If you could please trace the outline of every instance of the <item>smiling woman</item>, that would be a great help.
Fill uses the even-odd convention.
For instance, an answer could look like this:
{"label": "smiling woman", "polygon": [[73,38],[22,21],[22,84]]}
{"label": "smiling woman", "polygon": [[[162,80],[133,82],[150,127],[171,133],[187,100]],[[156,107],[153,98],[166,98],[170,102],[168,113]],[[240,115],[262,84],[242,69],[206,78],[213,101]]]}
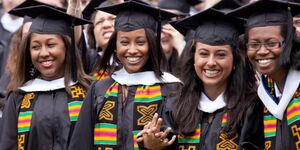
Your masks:
{"label": "smiling woman", "polygon": [[[61,11],[49,6],[45,5],[32,4],[31,6],[20,8],[20,6],[13,11],[20,16],[28,16],[33,18],[32,24],[29,29],[29,32],[22,41],[20,46],[20,50],[17,55],[15,72],[11,73],[11,79],[9,85],[10,93],[3,112],[3,117],[0,132],[0,140],[1,150],[21,149],[28,150],[44,150],[48,149],[59,150],[66,150],[80,111],[81,106],[86,95],[86,89],[90,83],[88,76],[84,74],[78,50],[72,48],[72,31],[70,27],[73,20],[75,25],[81,25],[87,23],[87,21],[68,15]],[[75,63],[77,67],[72,67]]]}

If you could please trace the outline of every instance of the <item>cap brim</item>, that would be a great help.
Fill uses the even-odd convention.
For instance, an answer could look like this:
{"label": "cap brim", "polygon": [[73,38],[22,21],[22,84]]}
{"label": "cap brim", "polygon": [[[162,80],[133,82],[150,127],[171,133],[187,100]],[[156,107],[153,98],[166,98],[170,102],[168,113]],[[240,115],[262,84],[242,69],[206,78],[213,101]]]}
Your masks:
{"label": "cap brim", "polygon": [[48,6],[54,8],[63,12],[66,12],[66,9],[59,7],[58,7],[48,4],[33,0],[25,0],[25,1],[14,8],[8,12],[10,14],[21,17],[23,17],[25,16],[20,14],[15,10],[18,9],[27,7],[36,6],[43,5]]}
{"label": "cap brim", "polygon": [[139,2],[133,1],[126,1],[126,2],[106,7],[97,7],[96,10],[100,10],[111,14],[118,15],[120,12],[128,10],[130,11],[130,10],[142,12],[152,15],[157,21],[159,17],[160,16],[162,20],[171,19],[169,18],[176,17],[177,15],[170,12],[165,11],[151,6],[146,5]]}
{"label": "cap brim", "polygon": [[88,20],[90,20],[90,18],[94,11],[96,11],[93,9],[99,6],[99,5],[105,1],[106,0],[91,0],[90,2],[83,11],[82,13],[83,17],[84,18]]}
{"label": "cap brim", "polygon": [[59,17],[67,20],[72,23],[72,24],[76,26],[77,25],[89,24],[92,23],[87,20],[72,16],[64,12],[48,6],[44,5],[41,5],[37,6],[33,6],[22,8],[15,9],[19,16],[25,17],[23,16],[28,16],[34,18],[42,14],[46,14],[46,15]]}

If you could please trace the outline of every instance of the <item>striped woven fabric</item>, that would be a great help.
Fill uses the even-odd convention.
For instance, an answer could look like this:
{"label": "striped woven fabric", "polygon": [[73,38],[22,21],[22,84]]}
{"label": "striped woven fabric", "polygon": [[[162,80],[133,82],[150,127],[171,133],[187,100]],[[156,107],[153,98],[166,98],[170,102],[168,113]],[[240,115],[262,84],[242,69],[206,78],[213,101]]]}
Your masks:
{"label": "striped woven fabric", "polygon": [[300,120],[300,98],[296,99],[295,99],[288,105],[287,112],[287,120],[289,126],[291,124],[298,120]]}
{"label": "striped woven fabric", "polygon": [[271,116],[264,116],[264,133],[265,137],[271,137],[276,135],[276,127],[277,121],[276,117],[269,115]]}
{"label": "striped woven fabric", "polygon": [[138,131],[133,131],[133,133],[134,137],[133,135],[134,139],[133,137],[134,150],[139,150],[139,148],[138,144],[136,140],[137,140],[137,134],[140,132]]}
{"label": "striped woven fabric", "polygon": [[117,126],[113,124],[103,123],[99,123],[95,125],[94,140],[94,144],[99,144],[112,145],[116,145],[117,143]]}
{"label": "striped woven fabric", "polygon": [[18,122],[17,127],[18,125],[18,133],[25,132],[29,131],[30,129],[32,116],[33,112],[32,111],[28,111],[26,112],[21,112],[19,113]]}
{"label": "striped woven fabric", "polygon": [[109,78],[109,73],[108,72],[104,72],[104,73],[103,75],[103,70],[101,70],[97,72],[93,74],[92,73],[92,78],[94,78],[96,80],[101,80]]}
{"label": "striped woven fabric", "polygon": [[112,84],[108,89],[105,94],[105,97],[108,98],[110,96],[116,96],[117,97],[118,96],[118,92],[119,84],[115,82],[115,83]]}
{"label": "striped woven fabric", "polygon": [[157,84],[153,86],[140,86],[138,87],[136,92],[134,101],[137,102],[150,102],[160,100],[162,99],[161,90],[161,88],[159,84]]}
{"label": "striped woven fabric", "polygon": [[228,113],[224,113],[222,117],[221,127],[222,126],[223,127],[227,124],[228,120]]}
{"label": "striped woven fabric", "polygon": [[78,117],[80,112],[81,106],[82,108],[83,101],[75,101],[68,103],[68,106],[70,121],[77,121],[78,119]]}
{"label": "striped woven fabric", "polygon": [[201,129],[201,125],[199,125],[201,124],[197,125],[195,133],[193,136],[188,136],[182,137],[184,136],[178,136],[178,143],[200,143]]}

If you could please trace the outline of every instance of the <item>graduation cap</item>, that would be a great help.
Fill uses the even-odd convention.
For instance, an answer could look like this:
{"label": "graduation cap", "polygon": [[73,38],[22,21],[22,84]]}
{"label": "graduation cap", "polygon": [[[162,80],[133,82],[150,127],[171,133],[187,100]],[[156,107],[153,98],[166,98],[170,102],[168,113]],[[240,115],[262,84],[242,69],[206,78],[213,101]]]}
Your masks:
{"label": "graduation cap", "polygon": [[236,0],[222,0],[213,6],[212,7],[212,8],[223,11],[223,12],[227,12],[231,10],[235,9],[243,5],[240,1]]}
{"label": "graduation cap", "polygon": [[195,30],[194,40],[198,42],[204,43],[210,45],[222,45],[235,44],[238,40],[239,35],[243,33],[244,29],[243,24],[244,26],[244,20],[230,16],[229,16],[222,12],[212,8],[209,8],[199,13],[187,18],[180,21],[176,24],[187,27],[187,28]]}
{"label": "graduation cap", "polygon": [[98,7],[104,7],[109,6],[114,4],[109,1],[105,0],[91,0],[90,2],[83,11],[82,13],[83,17],[84,18],[88,20],[92,19],[91,18],[91,15],[95,12],[95,8]]}
{"label": "graduation cap", "polygon": [[33,18],[32,24],[29,30],[29,32],[33,33],[44,34],[53,34],[66,35],[71,37],[72,43],[72,49],[71,54],[70,54],[72,58],[71,61],[72,65],[71,70],[72,76],[72,80],[76,82],[77,80],[77,68],[75,50],[75,46],[74,31],[73,27],[79,25],[87,24],[90,23],[89,21],[76,17],[69,15],[64,12],[54,8],[47,5],[36,5],[38,6],[33,6],[21,8],[17,8],[14,10],[18,15],[23,17],[26,16]]}
{"label": "graduation cap", "polygon": [[177,21],[171,21],[168,23],[172,26],[185,37],[185,41],[187,41],[193,38],[194,36],[194,30],[188,28],[178,23],[180,20],[175,20]]}
{"label": "graduation cap", "polygon": [[59,7],[54,6],[52,5],[37,1],[33,0],[25,0],[25,1],[14,8],[7,13],[17,16],[22,17],[24,16],[20,14],[16,11],[16,9],[28,7],[33,6],[43,5],[51,7],[61,11],[66,12],[66,9]]}
{"label": "graduation cap", "polygon": [[271,0],[260,0],[241,7],[236,9],[231,12],[229,12],[229,16],[230,15],[247,19],[246,30],[248,30],[255,27],[274,26],[286,25],[287,27],[287,31],[285,35],[285,41],[283,45],[283,51],[281,55],[281,64],[284,65],[289,65],[290,63],[290,57],[292,49],[294,34],[292,15],[299,14],[300,8],[299,4],[289,2],[285,1]]}
{"label": "graduation cap", "polygon": [[123,3],[117,4],[111,6],[105,7],[99,7],[95,9],[100,10],[117,16],[115,20],[115,29],[118,31],[126,31],[126,32],[135,30],[143,28],[147,28],[151,29],[156,32],[157,32],[156,28],[157,29],[162,27],[157,27],[157,23],[158,23],[162,20],[166,20],[176,16],[175,14],[156,8],[153,7],[144,3],[139,2],[131,0]]}
{"label": "graduation cap", "polygon": [[190,5],[183,0],[159,0],[158,3],[158,7],[164,9],[178,10],[180,13],[184,13],[188,14],[190,10]]}

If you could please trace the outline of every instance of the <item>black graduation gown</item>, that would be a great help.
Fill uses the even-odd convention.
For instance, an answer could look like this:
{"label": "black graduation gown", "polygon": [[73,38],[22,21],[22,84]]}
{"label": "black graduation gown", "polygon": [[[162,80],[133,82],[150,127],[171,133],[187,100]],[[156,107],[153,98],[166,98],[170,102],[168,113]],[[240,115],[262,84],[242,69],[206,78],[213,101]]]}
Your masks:
{"label": "black graduation gown", "polygon": [[[239,149],[252,150],[260,149],[264,149],[264,145],[263,140],[264,139],[263,132],[263,116],[261,112],[262,110],[262,104],[258,102],[253,110],[247,112],[241,131],[239,131],[238,144]],[[220,142],[218,137],[222,128],[221,124],[223,115],[223,108],[214,112],[212,121],[210,123],[208,120],[210,113],[204,113],[203,119],[201,123],[201,127],[200,146],[197,150],[216,150],[216,145]],[[172,135],[178,134],[178,130],[173,117],[172,112],[174,108],[172,103],[167,103],[166,107],[164,108],[163,117],[164,122],[163,125],[164,128],[168,127],[172,127],[173,131]],[[178,140],[172,144],[173,149],[178,149]]]}
{"label": "black graduation gown", "polygon": [[[93,148],[94,138],[94,127],[96,122],[97,112],[99,112],[103,104],[104,95],[108,88],[115,81],[111,78],[98,81],[92,84],[88,92],[87,98],[85,100],[80,113],[77,124],[74,131],[72,136],[70,145],[69,150],[91,150],[95,148]],[[117,138],[117,144],[118,142],[117,149],[120,150],[133,150],[133,138],[132,134],[133,128],[133,107],[134,97],[137,86],[129,86],[128,89],[128,99],[126,100],[126,104],[122,109],[122,105],[119,105],[118,109],[124,111],[118,111],[118,124],[117,129],[118,133]],[[161,86],[162,96],[165,97],[165,102],[175,98],[175,94],[176,90],[180,83],[170,83],[168,84],[162,84]],[[120,96],[123,94],[119,90],[119,96],[118,100],[121,104]],[[157,112],[160,114],[162,112]]]}
{"label": "black graduation gown", "polygon": [[[35,92],[37,99],[36,99],[31,122],[31,127],[30,132],[28,138],[28,143],[27,150],[66,150],[67,148],[68,140],[70,132],[71,122],[69,117],[68,104],[68,98],[69,98],[65,89],[58,89],[58,90],[43,92]],[[14,93],[10,94],[7,102],[4,109],[3,114],[0,131],[0,150],[16,150],[18,146],[17,129],[18,118],[18,114],[22,99],[25,93],[21,92],[20,94]]]}

